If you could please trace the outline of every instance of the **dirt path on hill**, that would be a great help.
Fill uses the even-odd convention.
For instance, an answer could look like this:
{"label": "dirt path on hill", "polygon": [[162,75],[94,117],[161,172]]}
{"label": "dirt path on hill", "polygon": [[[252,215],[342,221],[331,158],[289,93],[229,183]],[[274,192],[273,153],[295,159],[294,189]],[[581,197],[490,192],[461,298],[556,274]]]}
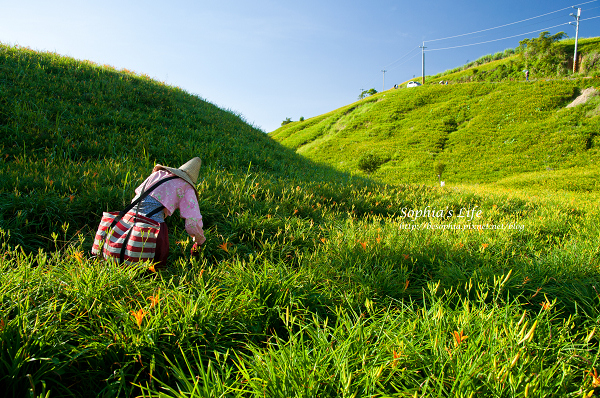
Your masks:
{"label": "dirt path on hill", "polygon": [[591,98],[599,94],[598,90],[592,87],[588,87],[590,88],[585,89],[575,100],[565,107],[569,108],[582,104],[586,102]]}

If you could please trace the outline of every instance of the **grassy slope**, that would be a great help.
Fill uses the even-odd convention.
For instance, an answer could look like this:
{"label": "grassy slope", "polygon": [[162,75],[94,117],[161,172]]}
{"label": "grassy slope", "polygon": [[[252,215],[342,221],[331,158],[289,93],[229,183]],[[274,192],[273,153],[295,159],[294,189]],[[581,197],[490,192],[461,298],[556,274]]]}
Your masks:
{"label": "grassy slope", "polygon": [[[296,178],[300,181],[308,179],[304,171],[310,166],[307,161],[273,141],[262,132],[246,123],[242,118],[183,91],[135,74],[47,53],[40,54],[26,49],[0,46],[0,140],[2,177],[0,181],[0,228],[11,231],[11,241],[30,249],[51,246],[50,233],[61,233],[64,223],[69,223],[71,232],[88,226],[104,211],[121,209],[130,199],[133,190],[145,177],[155,163],[177,167],[196,155],[203,159],[201,178],[220,172],[241,170],[261,172],[266,178],[277,179],[281,177]],[[344,180],[344,176],[325,167],[311,169],[311,177],[331,173]],[[208,213],[208,228],[215,223]]]}
{"label": "grassy slope", "polygon": [[[357,171],[358,160],[362,154],[371,152],[388,160],[375,176],[388,183],[434,181],[433,165],[438,161],[447,164],[445,179],[450,183],[469,182],[473,183],[497,181],[523,173],[568,169],[573,167],[594,168],[598,150],[596,134],[600,126],[600,120],[594,112],[600,104],[597,98],[585,105],[568,109],[564,109],[585,87],[600,85],[598,80],[579,80],[500,83],[470,83],[446,85],[428,85],[414,89],[391,90],[317,117],[283,126],[271,134],[273,138],[313,160],[334,166],[345,171]],[[582,186],[574,185],[572,189],[590,190],[595,188],[594,181],[580,181]],[[557,177],[554,187],[567,188]]]}
{"label": "grassy slope", "polygon": [[[592,387],[588,372],[597,366],[598,293],[599,235],[598,208],[566,196],[547,198],[479,188],[439,189],[418,185],[378,186],[306,160],[233,115],[186,93],[143,77],[53,55],[2,46],[0,56],[1,121],[0,236],[0,389],[16,396],[141,396],[260,396],[525,396],[579,396]],[[85,258],[102,209],[115,210],[131,198],[133,188],[149,173],[155,161],[175,166],[198,154],[205,160],[198,188],[208,237],[201,259],[188,259],[189,243],[180,220],[169,218],[171,237],[170,270],[149,278],[145,268],[116,267]],[[377,107],[392,104],[387,93],[347,107],[361,107],[334,121],[327,115],[307,121],[318,126],[352,126]],[[476,100],[490,95],[488,85],[464,85]],[[425,113],[426,91],[412,91],[422,99],[402,105]],[[415,210],[453,211],[453,217],[416,217]],[[460,216],[462,208],[483,211],[473,221]],[[439,229],[447,225],[463,230]]]}
{"label": "grassy slope", "polygon": [[[472,66],[465,65],[461,67],[432,76],[426,76],[426,82],[433,83],[437,83],[441,80],[456,81],[475,80],[479,79],[490,80],[501,80],[516,81],[523,80],[524,76],[522,70],[526,69],[530,70],[530,79],[560,77],[565,75],[553,74],[555,75],[546,75],[537,71],[535,67],[532,67],[533,61],[529,61],[517,54],[493,61],[487,62]],[[578,41],[578,59],[588,54],[600,51],[600,39],[596,38],[580,38]],[[555,44],[561,52],[568,55],[572,59],[574,52],[574,39],[564,39]],[[497,73],[506,70],[506,76],[501,76]],[[479,74],[477,78],[473,76]]]}
{"label": "grassy slope", "polygon": [[[517,187],[543,181],[546,188],[588,191],[597,189],[596,181],[588,176],[591,170],[597,170],[595,162],[598,152],[597,132],[600,126],[598,115],[600,101],[597,97],[585,105],[568,109],[564,109],[584,88],[600,86],[599,79],[540,79],[529,84],[522,82],[478,82],[444,85],[430,84],[414,89],[389,90],[320,116],[286,125],[271,133],[271,137],[311,159],[350,172],[357,172],[358,159],[365,153],[373,153],[387,161],[375,175],[380,180],[389,183],[436,181],[432,166],[439,161],[447,165],[444,179],[449,183],[478,183],[499,181]],[[501,64],[513,62],[519,55],[479,66],[478,70],[492,72]],[[562,177],[567,169],[585,171],[579,179],[566,183]],[[473,73],[469,70],[444,76],[443,80],[458,80]],[[582,43],[583,51],[597,49],[598,39]],[[434,77],[429,80],[437,82],[438,78]],[[531,173],[537,173],[534,179]]]}

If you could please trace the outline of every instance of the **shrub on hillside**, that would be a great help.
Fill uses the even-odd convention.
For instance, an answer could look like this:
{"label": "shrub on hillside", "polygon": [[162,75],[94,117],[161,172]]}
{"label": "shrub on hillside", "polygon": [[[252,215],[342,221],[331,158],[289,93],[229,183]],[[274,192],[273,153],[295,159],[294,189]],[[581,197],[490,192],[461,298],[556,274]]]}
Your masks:
{"label": "shrub on hillside", "polygon": [[364,155],[359,158],[358,167],[359,169],[368,173],[373,173],[385,162],[382,158],[375,154],[370,153]]}
{"label": "shrub on hillside", "polygon": [[581,64],[581,72],[587,75],[600,75],[600,54],[596,51],[590,53],[583,56]]}
{"label": "shrub on hillside", "polygon": [[548,31],[543,31],[545,32],[541,32],[538,38],[530,39],[525,39],[519,42],[519,47],[524,51],[526,56],[534,56],[540,54],[542,55],[546,53],[551,52],[554,48],[554,44],[567,36],[564,32],[559,32],[551,36]]}
{"label": "shrub on hillside", "polygon": [[373,88],[370,88],[372,89],[362,91],[358,98],[359,100],[368,97],[366,96],[371,96],[378,93],[378,91]]}
{"label": "shrub on hillside", "polygon": [[511,48],[506,48],[503,53],[503,57],[506,58],[515,54],[515,49]]}
{"label": "shrub on hillside", "polygon": [[566,53],[564,47],[555,44],[566,36],[565,32],[561,32],[551,35],[546,31],[540,33],[539,38],[525,39],[519,42],[519,51],[522,60],[526,63],[526,67],[533,74],[540,76],[544,75],[548,76],[556,74],[561,75],[566,74],[569,55]]}
{"label": "shrub on hillside", "polygon": [[445,170],[446,166],[447,165],[441,162],[437,162],[434,166],[434,170],[436,175],[437,176],[439,181],[441,182],[442,175]]}

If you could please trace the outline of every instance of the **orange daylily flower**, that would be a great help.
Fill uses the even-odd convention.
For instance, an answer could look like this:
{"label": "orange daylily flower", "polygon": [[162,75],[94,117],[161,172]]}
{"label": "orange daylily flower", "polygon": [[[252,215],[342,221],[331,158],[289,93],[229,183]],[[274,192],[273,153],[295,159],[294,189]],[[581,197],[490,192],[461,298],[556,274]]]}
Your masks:
{"label": "orange daylily flower", "polygon": [[379,236],[376,238],[377,243],[380,243],[382,238]]}
{"label": "orange daylily flower", "polygon": [[366,250],[367,242],[356,241],[358,242],[356,243],[358,243],[362,246],[363,250]]}
{"label": "orange daylily flower", "polygon": [[161,299],[160,298],[158,293],[157,292],[156,296],[149,296],[148,299],[150,300],[151,304],[150,303],[150,308],[152,308],[158,304]]}
{"label": "orange daylily flower", "polygon": [[400,357],[401,357],[400,353],[397,353],[396,350],[393,350],[393,356],[392,367],[395,368]]}
{"label": "orange daylily flower", "polygon": [[457,347],[468,338],[468,336],[463,334],[463,333],[462,329],[460,333],[459,334],[456,330],[452,332],[455,340],[455,344]]}
{"label": "orange daylily flower", "polygon": [[327,239],[323,237],[324,238],[320,238],[320,241],[325,244],[327,241]]}
{"label": "orange daylily flower", "polygon": [[80,264],[84,263],[83,262],[83,253],[79,251],[76,251],[73,256],[78,262]]}
{"label": "orange daylily flower", "polygon": [[298,213],[298,209],[294,209],[293,215],[294,213],[294,215]]}
{"label": "orange daylily flower", "polygon": [[408,260],[410,257],[410,255],[406,254],[404,254],[402,255],[405,260]]}
{"label": "orange daylily flower", "polygon": [[222,244],[218,246],[221,249],[229,253],[229,244],[230,246],[229,242],[223,242]]}
{"label": "orange daylily flower", "polygon": [[482,249],[484,250],[490,245],[486,243],[485,243],[481,245]]}
{"label": "orange daylily flower", "polygon": [[69,197],[71,203],[74,199],[76,197],[74,196],[76,195],[70,195]]}
{"label": "orange daylily flower", "polygon": [[550,309],[551,305],[552,304],[548,301],[547,297],[546,300],[543,302],[539,304],[541,305],[543,310],[547,310]]}
{"label": "orange daylily flower", "polygon": [[155,265],[154,263],[151,263],[148,268],[149,271],[153,273],[155,273],[156,272]]}
{"label": "orange daylily flower", "polygon": [[141,324],[146,313],[141,307],[137,312],[135,311],[131,311],[131,313],[134,317],[139,328],[140,326],[141,328]]}

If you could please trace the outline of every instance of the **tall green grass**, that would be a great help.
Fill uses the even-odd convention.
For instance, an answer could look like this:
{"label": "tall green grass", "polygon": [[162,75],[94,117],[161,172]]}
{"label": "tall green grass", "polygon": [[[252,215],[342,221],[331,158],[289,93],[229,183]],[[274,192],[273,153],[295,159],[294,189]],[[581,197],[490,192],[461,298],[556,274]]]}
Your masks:
{"label": "tall green grass", "polygon": [[[19,48],[1,47],[2,97],[1,107],[0,250],[0,390],[8,396],[55,397],[94,396],[106,397],[397,396],[585,396],[597,389],[599,307],[597,287],[600,250],[597,198],[582,191],[595,188],[591,178],[577,183],[580,190],[536,191],[510,180],[517,174],[501,175],[495,187],[467,185],[436,188],[423,184],[378,184],[359,175],[312,162],[279,145],[235,115],[178,90],[130,73]],[[168,269],[157,274],[144,265],[123,267],[87,257],[101,211],[118,209],[131,199],[134,189],[158,163],[176,166],[198,154],[204,161],[198,186],[207,239],[199,258],[189,258],[191,244],[181,220],[170,219],[171,248]],[[388,97],[375,97],[345,108],[343,116],[327,121],[328,115],[304,123],[346,131],[363,123],[366,116],[397,110],[391,117],[409,119],[412,112],[443,114],[449,109],[464,113],[460,126],[494,124],[481,115],[490,96],[502,97],[491,85],[465,85],[461,90],[473,98],[470,111],[446,91],[421,91],[400,110]],[[563,105],[579,86],[550,85],[533,89],[552,94],[553,106]],[[546,184],[545,173],[528,170],[528,181]],[[567,127],[579,123],[578,110],[559,120]],[[437,110],[433,92],[449,104]],[[500,90],[507,96],[522,88],[510,85]],[[534,108],[526,108],[518,121],[525,121]],[[323,146],[339,142],[321,136]],[[541,112],[552,120],[554,107]],[[464,174],[478,179],[477,168]],[[93,122],[107,114],[108,124]],[[557,171],[571,180],[570,170]]]}
{"label": "tall green grass", "polygon": [[50,233],[60,233],[64,225],[68,224],[70,233],[89,228],[102,212],[119,210],[132,199],[134,189],[147,176],[155,163],[176,167],[199,155],[203,161],[202,178],[210,180],[224,170],[232,172],[254,170],[262,172],[271,178],[295,178],[299,181],[331,175],[346,181],[349,177],[325,167],[314,168],[298,156],[276,143],[263,132],[247,124],[240,115],[219,108],[200,98],[141,75],[64,57],[51,53],[41,53],[18,47],[0,46],[0,87],[4,100],[0,102],[0,145],[2,152],[0,163],[0,228],[11,231],[11,240],[28,250],[51,246]]}

